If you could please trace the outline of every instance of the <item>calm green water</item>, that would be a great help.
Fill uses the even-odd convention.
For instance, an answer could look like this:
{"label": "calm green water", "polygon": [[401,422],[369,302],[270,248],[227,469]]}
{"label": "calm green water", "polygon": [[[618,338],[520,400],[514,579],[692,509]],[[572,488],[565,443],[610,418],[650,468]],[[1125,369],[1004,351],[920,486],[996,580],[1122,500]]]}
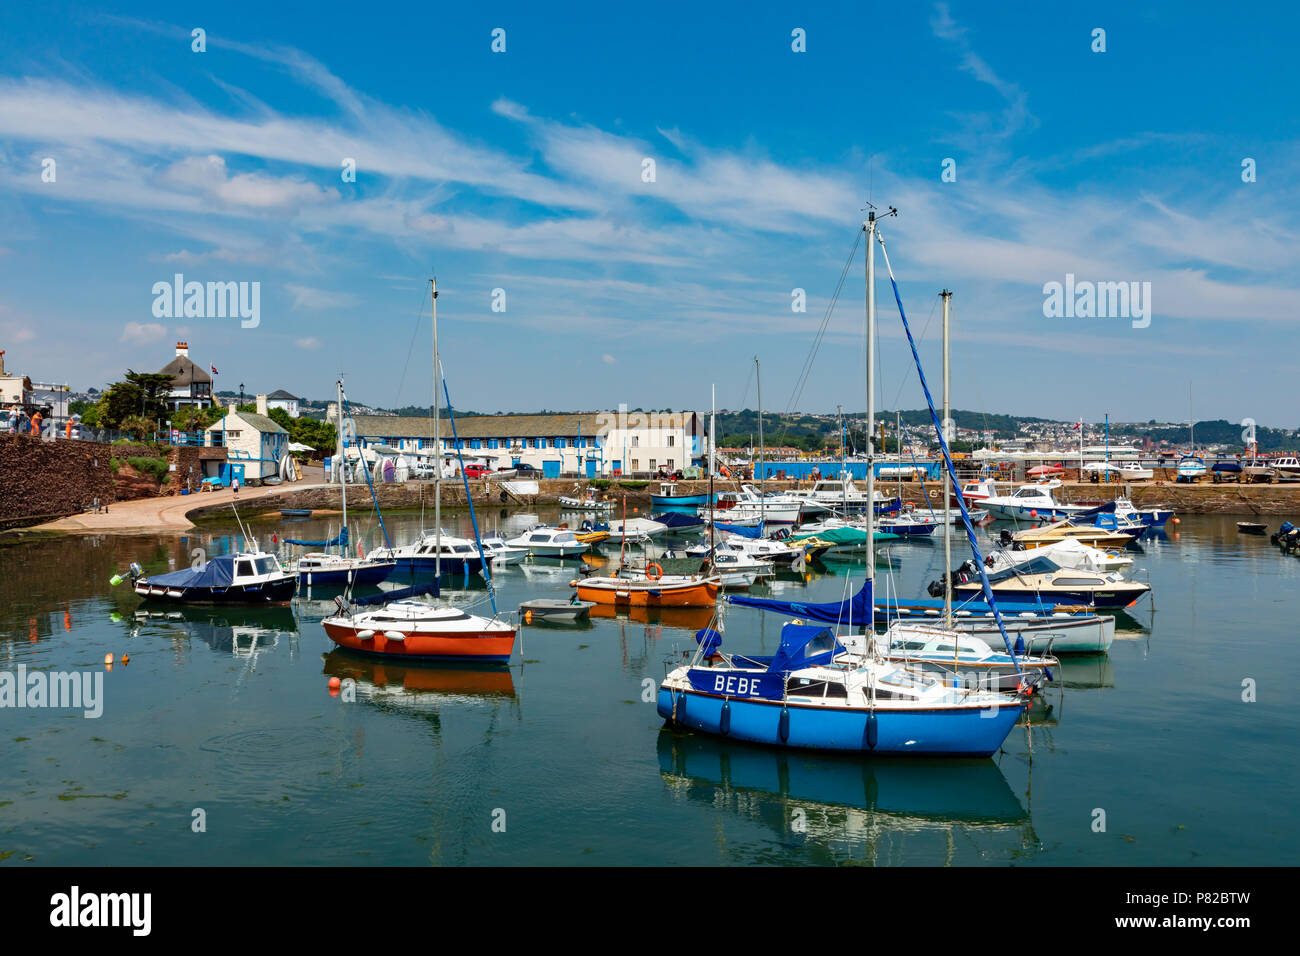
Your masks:
{"label": "calm green water", "polygon": [[[214,554],[231,547],[233,527],[211,526],[186,537],[87,537],[0,547],[0,669],[85,670],[104,674],[104,711],[98,720],[67,710],[0,709],[0,860],[5,864],[249,864],[1282,864],[1298,858],[1295,688],[1300,685],[1295,603],[1300,559],[1281,555],[1265,539],[1239,536],[1231,518],[1189,517],[1166,538],[1149,544],[1134,566],[1155,585],[1155,613],[1144,602],[1107,656],[1075,659],[995,760],[884,762],[783,753],[666,731],[642,689],[663,676],[665,657],[688,646],[699,620],[599,619],[580,629],[525,627],[509,669],[483,670],[387,666],[336,652],[317,623],[330,607],[329,591],[280,610],[229,610],[137,617],[138,599],[107,581],[134,560],[154,571],[187,565],[196,546]],[[503,570],[498,582],[503,610],[531,597],[570,595],[571,561]],[[878,574],[909,595],[940,573],[941,549],[932,543],[899,544]],[[780,578],[772,590],[813,600],[835,600],[862,567],[836,564],[804,578]],[[781,620],[736,608],[727,617],[730,648],[773,652]],[[321,537],[336,531],[337,520],[253,524],[256,536]],[[356,679],[358,699],[348,703],[328,691],[330,675]],[[399,542],[415,535],[419,518],[391,517],[388,525]],[[492,514],[480,520],[511,531],[530,517]],[[487,602],[481,582],[453,599]],[[1257,703],[1241,701],[1245,678],[1257,681]],[[1106,811],[1106,833],[1092,832],[1095,808]],[[205,812],[206,832],[191,831],[196,807]],[[468,529],[467,516],[444,523]]]}

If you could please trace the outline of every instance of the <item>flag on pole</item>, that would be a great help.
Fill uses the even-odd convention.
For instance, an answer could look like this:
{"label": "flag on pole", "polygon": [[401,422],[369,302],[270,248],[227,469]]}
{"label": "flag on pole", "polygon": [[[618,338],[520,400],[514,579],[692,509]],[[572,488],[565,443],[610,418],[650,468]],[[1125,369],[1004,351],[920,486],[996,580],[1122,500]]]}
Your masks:
{"label": "flag on pole", "polygon": [[1073,426],[1073,430],[1080,431],[1082,425],[1082,421],[1081,419]]}
{"label": "flag on pole", "polygon": [[211,371],[213,375],[214,375],[218,374],[218,370],[214,366],[210,366]]}

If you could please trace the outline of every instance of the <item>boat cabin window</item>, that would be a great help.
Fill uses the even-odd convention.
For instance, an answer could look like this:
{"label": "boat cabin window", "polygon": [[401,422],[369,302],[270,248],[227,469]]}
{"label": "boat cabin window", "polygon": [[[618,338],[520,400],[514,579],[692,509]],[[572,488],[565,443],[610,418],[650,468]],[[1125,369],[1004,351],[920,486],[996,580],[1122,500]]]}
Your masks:
{"label": "boat cabin window", "polygon": [[544,542],[549,540],[547,535],[543,534],[535,534],[530,536],[529,540],[535,542]]}
{"label": "boat cabin window", "polygon": [[847,691],[844,682],[821,680],[799,677],[791,677],[787,683],[787,694],[803,697],[820,698],[824,697],[833,698],[847,698]]}
{"label": "boat cabin window", "polygon": [[1059,577],[1054,580],[1054,584],[1060,586],[1099,586],[1105,583],[1102,579],[1094,578],[1071,578]]}
{"label": "boat cabin window", "polygon": [[471,550],[470,546],[466,545],[462,545],[453,547],[454,553],[469,553]]}
{"label": "boat cabin window", "polygon": [[244,559],[236,562],[236,576],[245,577],[254,575],[253,565],[253,561]]}
{"label": "boat cabin window", "polygon": [[256,568],[258,574],[270,574],[277,573],[279,569],[276,558],[271,556],[256,559]]}

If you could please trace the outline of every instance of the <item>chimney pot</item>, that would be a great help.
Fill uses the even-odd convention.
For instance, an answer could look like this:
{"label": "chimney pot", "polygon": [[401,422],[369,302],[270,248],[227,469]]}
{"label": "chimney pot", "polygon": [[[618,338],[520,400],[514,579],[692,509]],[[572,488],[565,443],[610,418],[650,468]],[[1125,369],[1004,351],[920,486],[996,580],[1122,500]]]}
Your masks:
{"label": "chimney pot", "polygon": [[265,394],[258,394],[256,397],[256,406],[257,414],[264,416],[268,416],[269,412],[268,408],[267,395]]}
{"label": "chimney pot", "polygon": [[182,357],[188,357],[188,346],[186,342],[182,341],[176,343],[176,355]]}

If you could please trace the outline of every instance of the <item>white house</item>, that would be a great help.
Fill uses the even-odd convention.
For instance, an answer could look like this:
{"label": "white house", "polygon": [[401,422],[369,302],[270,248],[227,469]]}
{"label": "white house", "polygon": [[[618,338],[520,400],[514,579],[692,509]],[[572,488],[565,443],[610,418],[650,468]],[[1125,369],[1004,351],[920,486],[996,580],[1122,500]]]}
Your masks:
{"label": "white house", "polygon": [[289,434],[277,423],[268,416],[267,395],[258,395],[256,399],[257,413],[239,412],[235,404],[231,403],[224,417],[206,430],[206,445],[223,446],[227,449],[227,463],[238,473],[241,467],[244,482],[279,476],[281,459],[288,453]]}
{"label": "white house", "polygon": [[189,358],[187,342],[176,343],[176,353],[174,359],[159,372],[172,377],[171,388],[165,399],[166,406],[171,412],[190,407],[202,409],[210,407],[213,403],[212,377]]}
{"label": "white house", "polygon": [[267,401],[269,408],[279,408],[283,410],[292,418],[300,418],[300,403],[304,400],[281,389],[267,395]]}

